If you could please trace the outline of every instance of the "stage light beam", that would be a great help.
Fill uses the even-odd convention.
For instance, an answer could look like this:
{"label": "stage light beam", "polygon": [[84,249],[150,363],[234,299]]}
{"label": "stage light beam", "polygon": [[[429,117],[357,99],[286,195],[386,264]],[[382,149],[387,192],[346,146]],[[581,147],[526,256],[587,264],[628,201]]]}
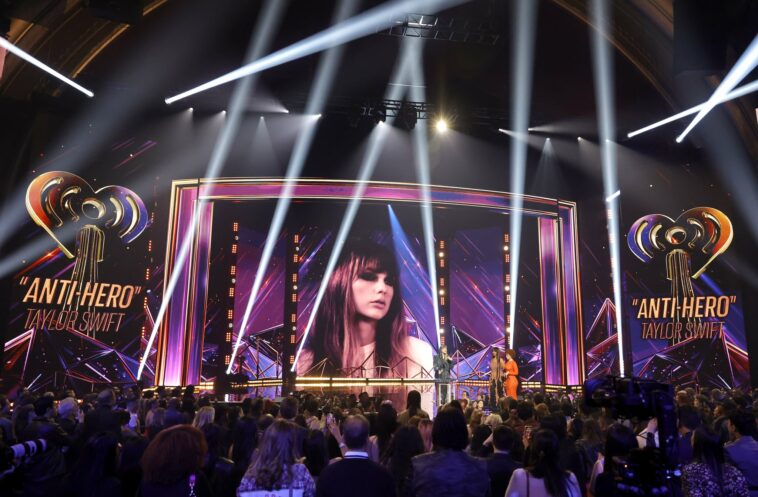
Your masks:
{"label": "stage light beam", "polygon": [[[317,123],[320,119],[331,87],[335,78],[345,46],[336,46],[329,49],[321,58],[316,74],[316,78],[311,90],[305,112],[313,118],[299,135],[289,161],[284,184],[279,196],[272,219],[248,300],[227,369],[227,374],[231,374],[241,343],[246,331],[253,308],[256,302],[268,267],[287,215],[294,190],[303,168],[317,130]],[[347,18],[355,12],[357,2],[350,0],[341,0],[333,19],[338,22]]]}
{"label": "stage light beam", "polygon": [[82,93],[91,98],[94,97],[94,93],[87,89],[40,61],[21,49],[17,47],[1,36],[0,37],[0,47],[39,68],[63,82]]}
{"label": "stage light beam", "polygon": [[727,94],[754,69],[758,66],[758,36],[757,34],[751,43],[735,64],[721,83],[690,124],[686,128],[676,139],[676,143],[681,143],[687,135],[719,102]]}
{"label": "stage light beam", "polygon": [[[425,126],[416,126],[413,131],[414,152],[417,177],[420,184],[421,194],[421,212],[425,251],[428,274],[430,284],[435,322],[435,327],[444,330],[440,321],[440,317],[437,283],[434,230],[430,185],[430,166],[427,130]],[[408,43],[411,49],[409,57],[413,58],[410,66],[412,85],[410,89],[411,99],[417,102],[426,102],[425,81],[423,70],[423,39],[409,39]],[[443,119],[439,119],[436,126],[438,133],[444,133],[447,129],[447,122]],[[441,345],[440,333],[435,333],[438,351]],[[439,295],[444,295],[444,290],[440,289]],[[440,257],[444,257],[444,252],[439,252]]]}
{"label": "stage light beam", "polygon": [[260,72],[354,40],[379,31],[394,24],[395,19],[406,16],[410,12],[424,12],[433,13],[464,2],[465,0],[395,0],[380,5],[282,49],[199,86],[165,99],[166,105],[246,76]]}
{"label": "stage light beam", "polygon": [[[656,128],[680,119],[689,115],[694,114],[705,108],[708,102],[705,102],[698,105],[669,117],[652,124],[631,132],[627,134],[628,139]],[[716,104],[721,104],[754,92],[758,90],[758,80],[740,87],[719,98]]]}
{"label": "stage light beam", "polygon": [[[364,155],[355,189],[341,222],[339,230],[314,302],[313,306],[290,371],[295,372],[302,351],[314,323],[318,309],[326,291],[329,281],[339,259],[341,252],[361,203],[363,195],[377,163],[386,135],[390,130],[390,126],[378,126],[374,127],[369,136],[369,144]],[[398,80],[410,70],[409,65],[412,60],[408,46],[408,38],[404,38],[404,42],[401,46],[401,52],[392,77],[390,81]],[[385,98],[391,100],[398,100],[402,98],[404,91],[398,86],[389,85],[385,93]],[[395,121],[395,116],[388,116],[386,123],[390,125]]]}
{"label": "stage light beam", "polygon": [[[218,176],[228,155],[244,114],[244,109],[256,79],[248,77],[239,82],[234,88],[229,105],[230,113],[214,146],[204,177],[213,178]],[[201,204],[195,208],[187,230],[183,234],[182,241],[173,270],[169,277],[159,310],[154,320],[154,324],[138,369],[137,379],[140,379],[154,342],[170,303],[176,286],[181,275],[183,266],[194,240],[202,209]],[[278,0],[267,0],[259,17],[247,54],[247,60],[255,60],[266,51],[281,20],[286,2]],[[226,109],[221,113],[226,115]],[[200,200],[202,205],[206,201]]]}
{"label": "stage light beam", "polygon": [[591,7],[593,30],[591,43],[596,102],[600,133],[601,157],[604,194],[605,199],[611,198],[607,205],[609,248],[612,276],[612,282],[616,315],[617,339],[619,355],[619,375],[625,377],[625,368],[622,301],[619,238],[620,226],[620,214],[618,198],[617,169],[615,144],[613,140],[615,133],[615,121],[613,89],[613,61],[610,44],[605,35],[606,27],[611,26],[607,2],[603,0],[592,0]]}
{"label": "stage light beam", "polygon": [[509,319],[511,330],[508,336],[508,347],[513,349],[515,335],[518,328],[517,319],[521,238],[523,218],[523,197],[525,186],[525,177],[527,157],[527,141],[517,138],[533,130],[528,125],[529,121],[531,97],[538,2],[531,0],[516,0],[515,5],[514,29],[515,39],[512,48],[512,60],[511,127],[513,134],[507,133],[511,138],[510,155],[510,190],[512,194],[511,212],[509,218],[509,231],[512,242],[510,273],[512,290],[509,311]]}

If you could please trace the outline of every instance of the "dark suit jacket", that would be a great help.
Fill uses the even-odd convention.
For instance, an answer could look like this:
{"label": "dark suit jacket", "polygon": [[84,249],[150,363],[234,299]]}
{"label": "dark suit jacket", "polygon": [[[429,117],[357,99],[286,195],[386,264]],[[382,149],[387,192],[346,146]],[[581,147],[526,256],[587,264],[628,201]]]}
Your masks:
{"label": "dark suit jacket", "polygon": [[485,461],[490,479],[491,496],[496,497],[504,496],[514,470],[522,467],[521,464],[513,460],[510,454],[502,453],[495,453]]}
{"label": "dark suit jacket", "polygon": [[346,458],[328,466],[320,473],[316,488],[316,497],[354,497],[358,494],[362,497],[396,497],[395,483],[391,475],[384,467],[368,459],[358,458]]}
{"label": "dark suit jacket", "polygon": [[751,497],[758,497],[758,441],[754,440],[751,436],[743,436],[738,440],[728,444],[724,448],[727,461],[731,463],[739,469],[743,474],[747,481]]}
{"label": "dark suit jacket", "polygon": [[92,436],[101,432],[110,432],[121,440],[121,426],[118,412],[113,410],[110,406],[104,405],[98,405],[85,415],[84,426],[84,431],[82,439],[83,445]]}

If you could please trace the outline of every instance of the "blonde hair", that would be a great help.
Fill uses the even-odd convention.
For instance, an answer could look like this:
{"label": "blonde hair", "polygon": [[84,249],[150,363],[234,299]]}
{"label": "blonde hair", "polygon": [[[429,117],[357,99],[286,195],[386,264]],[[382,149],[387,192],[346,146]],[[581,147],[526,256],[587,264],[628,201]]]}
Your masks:
{"label": "blonde hair", "polygon": [[215,409],[210,406],[204,406],[199,409],[196,414],[193,421],[192,426],[193,426],[199,429],[208,424],[212,424],[214,420],[215,413]]}
{"label": "blonde hair", "polygon": [[499,414],[493,413],[488,416],[485,421],[484,424],[494,429],[494,428],[503,424],[503,422],[502,418]]}

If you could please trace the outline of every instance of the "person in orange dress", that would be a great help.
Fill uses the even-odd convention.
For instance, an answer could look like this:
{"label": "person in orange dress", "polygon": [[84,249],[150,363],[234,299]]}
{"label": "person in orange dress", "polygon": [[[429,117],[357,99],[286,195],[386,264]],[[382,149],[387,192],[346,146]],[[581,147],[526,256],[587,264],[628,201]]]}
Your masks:
{"label": "person in orange dress", "polygon": [[517,401],[518,375],[519,371],[518,366],[515,360],[516,352],[512,349],[507,349],[505,352],[506,359],[505,368],[505,381],[504,383],[506,396],[511,398]]}

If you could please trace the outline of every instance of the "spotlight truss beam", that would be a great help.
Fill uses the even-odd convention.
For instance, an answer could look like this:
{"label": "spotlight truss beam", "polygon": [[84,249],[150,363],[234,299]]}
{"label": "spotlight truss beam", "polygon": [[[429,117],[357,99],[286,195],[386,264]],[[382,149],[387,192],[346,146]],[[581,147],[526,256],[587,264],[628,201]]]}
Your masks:
{"label": "spotlight truss beam", "polygon": [[395,0],[380,5],[337,24],[327,29],[250,63],[201,85],[165,99],[167,105],[187,97],[253,74],[287,63],[366,36],[386,27],[398,16],[405,16],[409,12],[428,11],[435,12],[464,2],[466,0]]}
{"label": "spotlight truss beam", "polygon": [[687,135],[719,102],[723,97],[733,90],[736,85],[758,66],[758,35],[756,35],[752,42],[738,60],[718,87],[693,120],[681,134],[676,139],[676,143],[681,143]]}
{"label": "spotlight truss beam", "polygon": [[494,46],[500,41],[502,34],[496,27],[494,23],[489,20],[449,16],[442,16],[415,14],[410,14],[396,19],[392,26],[379,33],[390,36],[415,38]]}
{"label": "spotlight truss beam", "polygon": [[91,98],[94,97],[94,93],[86,88],[80,85],[29,54],[11,43],[0,35],[0,47],[39,68],[87,96]]}
{"label": "spotlight truss beam", "polygon": [[[278,200],[256,273],[240,327],[237,331],[237,336],[226,372],[231,374],[243,338],[246,333],[252,311],[255,304],[278,239],[284,224],[291,201],[291,195],[303,168],[317,129],[317,124],[338,69],[344,47],[339,45],[330,48],[321,57],[314,82],[306,106],[306,113],[315,118],[298,137],[288,163],[286,181]],[[334,22],[338,23],[353,14],[356,2],[352,0],[342,0],[335,13]]]}
{"label": "spotlight truss beam", "polygon": [[[682,118],[699,112],[707,106],[709,102],[705,102],[662,120],[631,132],[627,134],[627,138],[631,138],[669,123],[673,122]],[[754,92],[758,90],[758,80],[757,80],[732,90],[732,91],[717,100],[716,104],[721,104]]]}

